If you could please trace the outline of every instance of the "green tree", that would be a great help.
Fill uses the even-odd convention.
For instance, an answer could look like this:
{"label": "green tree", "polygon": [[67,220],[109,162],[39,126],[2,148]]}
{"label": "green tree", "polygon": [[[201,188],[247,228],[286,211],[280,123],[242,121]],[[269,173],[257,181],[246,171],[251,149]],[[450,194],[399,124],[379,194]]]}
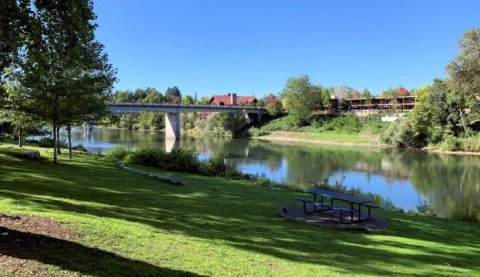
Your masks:
{"label": "green tree", "polygon": [[147,93],[144,99],[143,98],[143,103],[159,103],[163,102],[163,97],[162,93],[161,93],[155,89],[151,88],[148,88],[145,90]]}
{"label": "green tree", "polygon": [[188,95],[186,95],[181,99],[181,103],[187,105],[192,105],[194,104],[194,100],[192,96]]}
{"label": "green tree", "polygon": [[117,90],[113,97],[115,103],[133,103],[134,101],[134,99],[133,92],[129,90]]}
{"label": "green tree", "polygon": [[480,28],[474,28],[465,33],[459,43],[460,54],[445,68],[449,76],[447,83],[449,88],[453,93],[449,96],[450,100],[455,103],[457,112],[456,115],[459,119],[464,131],[465,135],[469,137],[469,118],[478,118],[480,110],[480,51]]}
{"label": "green tree", "polygon": [[198,103],[196,104],[203,105],[208,105],[210,98],[206,96],[202,96],[198,101]]}
{"label": "green tree", "polygon": [[321,105],[324,110],[326,110],[330,108],[331,104],[331,98],[330,91],[326,88],[322,88],[321,91],[320,100],[321,98]]}
{"label": "green tree", "polygon": [[14,77],[26,88],[25,92],[28,100],[18,106],[21,111],[29,114],[38,116],[41,120],[50,122],[53,131],[54,143],[54,163],[57,163],[58,138],[55,130],[62,125],[66,126],[74,122],[104,112],[106,105],[105,101],[108,97],[115,78],[116,72],[108,62],[108,58],[103,49],[103,45],[95,39],[94,32],[97,26],[94,21],[96,17],[93,11],[93,2],[89,0],[53,0],[51,1],[35,1],[30,11],[29,25],[32,31],[29,35],[29,39],[24,41],[24,53],[23,58],[19,63],[19,69]]}
{"label": "green tree", "polygon": [[372,99],[373,97],[371,93],[368,89],[364,89],[361,93],[361,97],[366,99],[366,104],[370,105],[372,103]]}
{"label": "green tree", "polygon": [[31,0],[2,0],[0,3],[0,74],[15,61],[18,56],[18,49],[23,44],[21,40],[25,38],[25,31],[27,26],[28,14],[28,5]]}
{"label": "green tree", "polygon": [[178,87],[176,86],[167,88],[165,93],[165,97],[166,99],[169,103],[178,104],[181,102],[182,96],[180,91]]}
{"label": "green tree", "polygon": [[303,125],[308,123],[313,112],[319,107],[320,99],[320,95],[321,87],[310,84],[310,78],[306,75],[302,75],[296,78],[289,78],[280,96],[282,100],[283,105],[288,112],[290,117],[296,125]]}
{"label": "green tree", "polygon": [[470,104],[471,108],[478,110],[480,95],[480,28],[474,28],[465,33],[459,43],[460,54],[445,68],[449,76],[448,84],[453,93],[460,94],[465,98],[466,104]]}
{"label": "green tree", "polygon": [[30,135],[41,134],[40,129],[43,127],[44,123],[40,121],[33,115],[28,114],[18,109],[15,105],[15,103],[19,103],[21,100],[17,97],[21,97],[25,94],[20,91],[24,89],[18,82],[6,82],[3,86],[9,97],[16,98],[16,102],[11,101],[7,100],[8,105],[0,109],[0,123],[10,123],[13,127],[13,132],[17,134],[18,140],[18,146],[21,147],[23,146],[23,141],[25,136]]}

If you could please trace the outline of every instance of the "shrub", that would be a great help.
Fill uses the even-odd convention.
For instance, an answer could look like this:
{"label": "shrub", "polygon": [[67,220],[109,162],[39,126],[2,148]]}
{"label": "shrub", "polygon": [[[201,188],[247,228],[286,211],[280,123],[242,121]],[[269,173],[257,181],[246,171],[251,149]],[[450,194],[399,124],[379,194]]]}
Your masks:
{"label": "shrub", "polygon": [[129,153],[124,157],[124,161],[127,163],[141,165],[150,166],[154,167],[158,165],[158,160],[159,162],[160,158],[158,155],[158,151],[157,151],[153,149],[138,149],[140,150],[133,151]]}
{"label": "shrub", "polygon": [[459,139],[460,143],[461,150],[471,152],[479,152],[480,150],[480,138],[478,135],[473,137],[463,139]]}
{"label": "shrub", "polygon": [[257,137],[267,135],[271,134],[267,131],[265,131],[261,129],[254,127],[253,127],[248,130],[248,136],[253,137]]}
{"label": "shrub", "polygon": [[406,148],[415,147],[421,147],[424,143],[416,137],[411,128],[407,119],[398,119],[391,124],[387,129],[383,135],[383,140],[388,144],[398,147]]}
{"label": "shrub", "polygon": [[347,113],[349,114],[342,115],[325,120],[322,125],[321,131],[331,131],[341,133],[359,133],[362,127],[360,123],[359,117],[351,113]]}
{"label": "shrub", "polygon": [[109,151],[107,153],[107,157],[109,157],[115,160],[123,160],[126,156],[129,153],[133,151],[133,149],[126,146],[121,145],[117,145]]}
{"label": "shrub", "polygon": [[443,150],[450,151],[455,151],[460,150],[461,146],[460,141],[455,137],[451,135],[448,135],[444,140],[441,145],[441,149]]}

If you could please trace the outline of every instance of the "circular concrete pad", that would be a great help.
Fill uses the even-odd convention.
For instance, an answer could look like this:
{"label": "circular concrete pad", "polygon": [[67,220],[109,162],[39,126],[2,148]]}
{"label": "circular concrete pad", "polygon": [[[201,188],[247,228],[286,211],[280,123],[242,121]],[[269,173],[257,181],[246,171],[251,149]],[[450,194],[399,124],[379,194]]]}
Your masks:
{"label": "circular concrete pad", "polygon": [[[292,206],[288,207],[282,208],[278,211],[279,215],[283,216],[291,220],[313,224],[324,227],[328,227],[342,229],[359,230],[371,232],[385,231],[388,227],[388,223],[386,219],[379,216],[373,215],[367,220],[360,222],[356,222],[348,224],[342,224],[341,222],[339,213],[334,211],[328,211],[305,214],[302,207],[298,206]],[[348,220],[347,218],[344,219]]]}

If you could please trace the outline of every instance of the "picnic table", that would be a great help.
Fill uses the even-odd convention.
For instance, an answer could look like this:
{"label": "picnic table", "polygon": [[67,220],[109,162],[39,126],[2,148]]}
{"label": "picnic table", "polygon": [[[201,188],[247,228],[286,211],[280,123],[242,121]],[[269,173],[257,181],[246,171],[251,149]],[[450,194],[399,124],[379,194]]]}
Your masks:
{"label": "picnic table", "polygon": [[[303,202],[303,209],[305,213],[311,213],[329,211],[334,211],[339,212],[341,223],[348,223],[359,222],[367,220],[371,217],[371,208],[379,208],[379,206],[374,205],[371,200],[343,193],[331,191],[323,189],[309,189],[304,192],[313,194],[313,198],[296,198],[296,200]],[[362,207],[368,211],[366,215],[362,217]],[[350,215],[350,221],[345,221],[344,214]],[[340,201],[346,204],[341,206],[335,204],[335,201]],[[307,203],[313,206],[313,210],[307,210]],[[324,201],[328,199],[328,202]]]}

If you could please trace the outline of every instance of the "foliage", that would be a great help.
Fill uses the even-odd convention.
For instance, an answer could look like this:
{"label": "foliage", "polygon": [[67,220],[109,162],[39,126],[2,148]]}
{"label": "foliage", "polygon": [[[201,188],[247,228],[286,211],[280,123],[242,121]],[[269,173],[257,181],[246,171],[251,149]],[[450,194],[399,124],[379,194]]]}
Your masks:
{"label": "foliage", "polygon": [[195,101],[194,100],[192,96],[190,95],[186,95],[181,99],[181,103],[185,105],[193,105]]}
{"label": "foliage", "polygon": [[443,141],[441,147],[442,150],[451,151],[455,151],[460,150],[461,146],[460,142],[457,137],[455,137],[451,135],[448,135]]}
{"label": "foliage", "polygon": [[480,71],[480,28],[473,28],[464,34],[458,44],[461,53],[445,68],[450,77],[448,84],[451,90],[465,100],[465,103],[463,103],[462,108],[468,107],[477,112],[479,111],[479,105],[478,100],[480,96],[480,77],[479,79]]}
{"label": "foliage", "polygon": [[410,94],[408,90],[403,87],[399,86],[396,90],[396,96],[401,96],[399,97],[405,96],[409,96]]}
{"label": "foliage", "polygon": [[4,69],[10,66],[18,57],[18,50],[22,44],[22,38],[25,34],[25,27],[27,26],[28,12],[27,6],[28,2],[27,1],[7,0],[2,0],[0,3],[0,76],[0,85],[1,83],[1,78]]}
{"label": "foliage", "polygon": [[[29,15],[28,22],[28,32],[23,39],[23,43],[21,59],[15,64],[17,68],[8,76],[9,80],[20,82],[25,89],[20,91],[24,96],[16,94],[11,98],[17,110],[37,117],[43,121],[49,122],[54,130],[63,125],[68,125],[104,115],[106,108],[106,100],[114,81],[116,72],[108,62],[108,58],[101,43],[95,40],[94,32],[97,26],[94,22],[95,18],[92,1],[82,0],[69,0],[67,1],[35,1],[30,5],[26,6]],[[54,142],[58,140],[54,131]],[[58,160],[54,154],[54,164]]]}
{"label": "foliage", "polygon": [[358,133],[363,128],[360,122],[359,117],[351,113],[347,113],[331,118],[328,117],[321,121],[319,127],[320,131],[328,132],[331,131],[341,133]]}
{"label": "foliage", "polygon": [[165,125],[164,118],[164,114],[155,112],[142,111],[137,115],[138,122],[134,127],[134,129],[151,130],[158,130],[163,129]]}
{"label": "foliage", "polygon": [[477,133],[476,135],[468,138],[459,138],[460,146],[462,151],[473,152],[480,152],[480,134]]}
{"label": "foliage", "polygon": [[198,154],[191,150],[176,148],[167,153],[160,149],[131,149],[124,146],[117,146],[107,153],[108,156],[116,160],[122,160],[127,163],[136,165],[140,165],[159,168],[165,170],[180,172],[198,173],[207,176],[215,176],[229,178],[242,179],[247,178],[239,170],[237,165],[232,159],[226,159],[226,155],[222,152],[217,155],[212,157],[205,162],[200,162],[198,159]]}
{"label": "foliage", "polygon": [[273,117],[280,115],[282,112],[282,107],[283,109],[282,103],[279,98],[278,98],[273,94],[269,94],[262,99],[260,99],[264,102],[264,106],[270,116],[275,116]]}
{"label": "foliage", "polygon": [[165,93],[165,97],[169,103],[179,104],[181,102],[182,98],[181,92],[177,86],[173,86],[175,87],[168,87]]}
{"label": "foliage", "polygon": [[313,112],[319,108],[321,101],[321,93],[322,89],[321,87],[310,83],[310,78],[306,75],[302,75],[296,78],[289,78],[280,96],[283,105],[289,113],[289,115],[298,126],[305,125],[308,123]]}
{"label": "foliage", "polygon": [[412,129],[408,120],[406,119],[398,119],[391,124],[387,129],[383,135],[383,140],[388,144],[393,145],[396,147],[408,148],[415,147],[422,147],[423,143],[415,134]]}
{"label": "foliage", "polygon": [[248,130],[248,135],[251,137],[257,137],[266,135],[270,134],[269,132],[256,127],[253,127]]}
{"label": "foliage", "polygon": [[127,155],[129,153],[135,150],[133,149],[123,145],[117,145],[111,149],[107,152],[107,157],[108,157],[114,160],[123,160]]}

